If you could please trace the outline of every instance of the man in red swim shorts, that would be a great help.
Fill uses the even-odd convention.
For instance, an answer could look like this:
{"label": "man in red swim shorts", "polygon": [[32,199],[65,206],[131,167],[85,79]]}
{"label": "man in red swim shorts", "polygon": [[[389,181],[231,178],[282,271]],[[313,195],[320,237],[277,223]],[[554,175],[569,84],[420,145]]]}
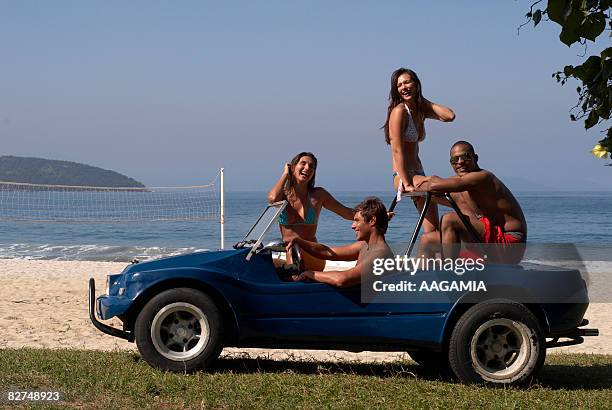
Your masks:
{"label": "man in red swim shorts", "polygon": [[[478,156],[469,142],[459,140],[450,149],[450,163],[457,175],[449,178],[441,178],[436,176],[422,177],[414,182],[418,190],[441,193],[448,192],[479,235],[482,243],[496,245],[486,246],[485,251],[488,261],[496,263],[519,263],[524,253],[527,236],[527,224],[519,203],[507,187],[491,172],[478,167]],[[455,258],[459,256],[459,243],[464,242],[474,242],[473,237],[463,223],[456,212],[442,216],[441,231],[423,235],[420,245],[439,243],[441,239],[444,256]],[[443,205],[445,200],[438,200]]]}

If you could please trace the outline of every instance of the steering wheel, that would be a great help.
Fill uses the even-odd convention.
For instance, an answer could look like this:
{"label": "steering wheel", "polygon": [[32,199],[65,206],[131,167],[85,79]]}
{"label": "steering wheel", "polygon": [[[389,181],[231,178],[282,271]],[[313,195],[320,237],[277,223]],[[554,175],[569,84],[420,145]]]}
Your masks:
{"label": "steering wheel", "polygon": [[273,252],[286,252],[286,250],[287,242],[278,241],[274,241],[270,243],[268,243],[265,247],[265,248]]}
{"label": "steering wheel", "polygon": [[304,262],[301,256],[301,255],[298,244],[294,244],[291,248],[291,250],[292,264],[297,268],[299,273],[303,272],[305,270],[304,266]]}
{"label": "steering wheel", "polygon": [[[292,263],[286,266],[291,267],[301,273],[304,269],[304,264],[299,247],[296,243],[292,247],[290,252]],[[286,252],[286,249],[288,242],[278,241],[280,242],[273,242],[265,246],[265,248],[271,251],[276,252]]]}

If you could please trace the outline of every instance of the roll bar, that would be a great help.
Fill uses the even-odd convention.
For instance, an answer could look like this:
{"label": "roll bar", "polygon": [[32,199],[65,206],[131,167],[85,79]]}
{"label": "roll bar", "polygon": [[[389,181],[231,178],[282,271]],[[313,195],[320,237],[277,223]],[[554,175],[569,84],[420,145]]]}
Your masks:
{"label": "roll bar", "polygon": [[[480,243],[481,241],[480,237],[477,232],[468,219],[460,210],[456,203],[449,193],[437,193],[418,191],[408,192],[402,193],[402,197],[418,197],[425,196],[425,203],[421,211],[416,225],[411,237],[409,245],[404,253],[408,258],[410,256],[423,223],[426,214],[432,202],[432,196],[443,196],[449,203],[471,235],[475,243]],[[389,212],[393,212],[398,202],[397,196],[395,196],[388,209]]]}

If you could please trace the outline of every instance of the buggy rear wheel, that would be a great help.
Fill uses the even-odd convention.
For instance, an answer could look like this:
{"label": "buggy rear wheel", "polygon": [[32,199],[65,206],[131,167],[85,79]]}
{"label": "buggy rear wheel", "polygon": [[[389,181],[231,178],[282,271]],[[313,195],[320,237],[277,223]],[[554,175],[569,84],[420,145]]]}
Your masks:
{"label": "buggy rear wheel", "polygon": [[459,320],[453,330],[449,346],[449,360],[452,369],[461,382],[468,383],[510,384],[515,385],[529,382],[541,368],[544,362],[546,353],[545,340],[540,324],[535,317],[524,305],[507,300],[498,299],[480,303],[470,308]]}

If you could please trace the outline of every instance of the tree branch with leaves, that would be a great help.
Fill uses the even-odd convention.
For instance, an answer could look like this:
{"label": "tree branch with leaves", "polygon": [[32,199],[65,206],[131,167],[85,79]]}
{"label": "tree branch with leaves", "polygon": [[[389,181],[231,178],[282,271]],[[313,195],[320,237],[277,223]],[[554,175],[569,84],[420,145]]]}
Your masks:
{"label": "tree branch with leaves", "polygon": [[[588,56],[581,65],[566,65],[562,71],[555,72],[552,76],[563,85],[571,78],[581,81],[581,85],[577,87],[578,102],[570,111],[570,117],[572,121],[584,120],[584,125],[587,130],[599,124],[607,124],[611,117],[612,101],[612,47],[607,47],[599,53]],[[576,42],[585,45],[585,57],[587,48],[587,40],[594,42],[602,34],[606,35],[606,31],[612,32],[612,21],[611,16],[612,0],[548,0],[544,9],[536,8],[544,0],[539,0],[532,4],[529,11],[526,15],[527,20],[518,29],[532,21],[536,27],[544,19],[551,21],[561,26],[560,41],[569,47]],[[605,135],[591,151],[597,158],[612,159],[612,125],[603,131]]]}

